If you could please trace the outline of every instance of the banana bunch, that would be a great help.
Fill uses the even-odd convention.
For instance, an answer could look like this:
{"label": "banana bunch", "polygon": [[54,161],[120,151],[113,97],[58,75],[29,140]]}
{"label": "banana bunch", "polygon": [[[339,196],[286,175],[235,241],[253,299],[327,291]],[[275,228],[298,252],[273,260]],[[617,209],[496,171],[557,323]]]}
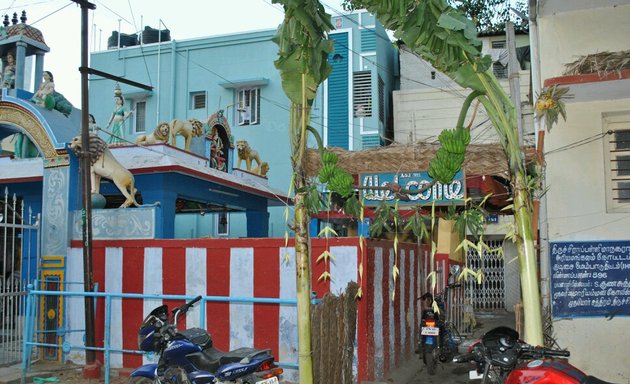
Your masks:
{"label": "banana bunch", "polygon": [[340,168],[337,168],[337,172],[332,176],[328,183],[328,188],[332,191],[336,192],[344,198],[346,198],[352,194],[353,190],[354,178],[346,171]]}
{"label": "banana bunch", "polygon": [[328,188],[332,191],[336,192],[345,198],[351,195],[353,192],[354,179],[351,174],[342,168],[337,164],[338,158],[337,154],[326,150],[324,150],[321,155],[322,165],[318,176],[321,183],[328,183]]}
{"label": "banana bunch", "polygon": [[470,142],[470,132],[465,129],[447,129],[442,131],[438,138],[443,148],[450,153],[463,154],[465,153],[467,146]]}
{"label": "banana bunch", "polygon": [[326,183],[332,178],[335,173],[337,166],[338,157],[335,153],[325,150],[324,150],[321,155],[322,166],[319,173],[319,179],[321,183]]}
{"label": "banana bunch", "polygon": [[450,130],[445,130],[440,134],[439,139],[441,146],[436,153],[435,158],[430,162],[428,170],[429,176],[443,184],[447,184],[451,183],[455,175],[461,168],[464,162],[466,149],[470,141],[470,131],[461,128]]}

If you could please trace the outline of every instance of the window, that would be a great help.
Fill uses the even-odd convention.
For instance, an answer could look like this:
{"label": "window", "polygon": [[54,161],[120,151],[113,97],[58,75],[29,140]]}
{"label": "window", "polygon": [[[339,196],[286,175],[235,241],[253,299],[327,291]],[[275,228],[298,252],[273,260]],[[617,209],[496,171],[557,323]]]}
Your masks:
{"label": "window", "polygon": [[238,125],[251,125],[260,123],[260,88],[252,88],[250,89],[242,89],[238,90],[237,108],[238,118]]}
{"label": "window", "polygon": [[500,64],[502,63],[498,61],[493,63],[493,72],[496,78],[500,79],[503,78],[507,78],[508,76],[508,66],[506,65]]}
{"label": "window", "polygon": [[196,110],[197,109],[205,109],[206,107],[206,93],[204,92],[192,92],[191,95],[190,109]]}
{"label": "window", "polygon": [[607,202],[608,212],[630,212],[630,114],[611,114],[604,117],[604,124],[603,128],[604,132],[612,132],[604,137],[604,141],[606,157],[606,164],[607,178],[606,182]]}
{"label": "window", "polygon": [[379,121],[382,123],[385,123],[385,100],[384,83],[381,77],[379,75],[378,78],[378,89],[379,105],[379,109],[378,113],[379,117]]}
{"label": "window", "polygon": [[371,71],[362,71],[353,73],[353,93],[354,117],[372,117],[372,100],[371,77]]}
{"label": "window", "polygon": [[504,40],[499,40],[495,41],[492,41],[491,46],[494,49],[505,49],[506,47],[506,41]]}
{"label": "window", "polygon": [[221,212],[216,215],[216,220],[217,236],[228,236],[229,220],[229,216],[227,212]]}
{"label": "window", "polygon": [[135,110],[134,114],[135,118],[134,133],[138,134],[146,132],[146,101],[136,101],[135,104]]}

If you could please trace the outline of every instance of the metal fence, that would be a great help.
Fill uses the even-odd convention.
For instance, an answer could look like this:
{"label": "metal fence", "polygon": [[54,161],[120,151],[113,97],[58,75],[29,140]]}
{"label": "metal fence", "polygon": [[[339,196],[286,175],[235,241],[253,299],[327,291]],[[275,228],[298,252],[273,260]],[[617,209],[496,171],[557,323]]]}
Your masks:
{"label": "metal fence", "polygon": [[[98,292],[82,292],[56,291],[29,289],[26,296],[26,320],[24,326],[24,335],[22,351],[22,375],[24,379],[34,358],[40,349],[56,349],[64,352],[92,350],[103,354],[103,371],[105,384],[109,384],[112,354],[129,354],[142,355],[147,353],[137,350],[116,348],[112,346],[111,339],[112,319],[112,302],[118,302],[122,300],[132,300],[149,301],[153,303],[168,300],[179,300],[188,301],[192,300],[194,296],[178,295],[161,295],[133,294]],[[50,331],[42,330],[38,325],[39,320],[38,307],[44,301],[50,298],[67,300],[71,298],[77,298],[83,301],[87,297],[104,300],[104,335],[102,347],[71,343],[61,337],[47,338],[46,336]],[[297,299],[263,298],[245,298],[221,296],[204,296],[197,307],[199,311],[199,324],[206,324],[207,310],[205,304],[213,302],[226,303],[258,303],[297,306]],[[285,368],[294,369],[298,368],[297,362],[284,362],[278,361],[277,364]],[[63,334],[86,331],[82,329],[63,329]],[[36,282],[30,288],[43,286],[43,282]],[[55,335],[60,335],[60,330],[54,330]],[[319,300],[313,300],[314,304]]]}
{"label": "metal fence", "polygon": [[34,216],[29,207],[26,217],[23,201],[19,200],[14,193],[10,198],[8,188],[5,188],[4,198],[0,200],[0,248],[2,252],[2,257],[0,261],[0,365],[18,364],[22,355],[22,342],[24,326],[24,310],[26,291],[26,284],[31,274],[36,275],[39,256],[39,243],[38,238],[39,216]]}

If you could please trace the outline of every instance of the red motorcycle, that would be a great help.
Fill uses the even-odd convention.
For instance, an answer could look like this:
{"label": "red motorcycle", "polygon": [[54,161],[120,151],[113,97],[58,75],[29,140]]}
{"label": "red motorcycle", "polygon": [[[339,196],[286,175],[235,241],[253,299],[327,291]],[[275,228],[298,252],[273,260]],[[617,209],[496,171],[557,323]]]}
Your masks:
{"label": "red motorcycle", "polygon": [[565,358],[570,356],[570,351],[552,349],[538,346],[534,347],[519,340],[519,333],[508,327],[498,327],[483,335],[481,339],[471,346],[468,353],[460,355],[454,357],[453,362],[474,362],[477,368],[470,372],[470,379],[482,379],[482,384],[612,384],[588,375],[570,364]]}

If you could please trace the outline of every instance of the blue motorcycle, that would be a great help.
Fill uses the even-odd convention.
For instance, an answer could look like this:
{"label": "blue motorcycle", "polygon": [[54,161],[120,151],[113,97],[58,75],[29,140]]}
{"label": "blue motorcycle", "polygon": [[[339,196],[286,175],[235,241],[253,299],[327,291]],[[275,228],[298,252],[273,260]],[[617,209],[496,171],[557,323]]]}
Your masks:
{"label": "blue motorcycle", "polygon": [[435,375],[438,362],[446,362],[451,360],[454,355],[458,352],[458,346],[462,339],[457,329],[454,324],[447,320],[446,307],[446,302],[449,289],[461,287],[461,284],[450,284],[445,287],[444,292],[437,294],[434,298],[431,293],[426,293],[421,296],[419,300],[423,300],[428,308],[423,310],[421,316],[419,344],[417,350],[426,366],[429,375]]}
{"label": "blue motorcycle", "polygon": [[158,362],[141,366],[132,372],[129,379],[130,384],[166,383],[171,384],[203,384],[208,383],[219,384],[223,383],[246,384],[278,384],[283,369],[274,364],[274,358],[269,349],[240,348],[226,353],[213,347],[212,337],[204,330],[197,327],[179,331],[176,320],[203,297],[199,296],[191,301],[173,310],[170,320],[167,305],[162,305],[154,309],[144,320],[139,330],[138,339],[139,348],[143,351],[157,353],[159,357]]}

